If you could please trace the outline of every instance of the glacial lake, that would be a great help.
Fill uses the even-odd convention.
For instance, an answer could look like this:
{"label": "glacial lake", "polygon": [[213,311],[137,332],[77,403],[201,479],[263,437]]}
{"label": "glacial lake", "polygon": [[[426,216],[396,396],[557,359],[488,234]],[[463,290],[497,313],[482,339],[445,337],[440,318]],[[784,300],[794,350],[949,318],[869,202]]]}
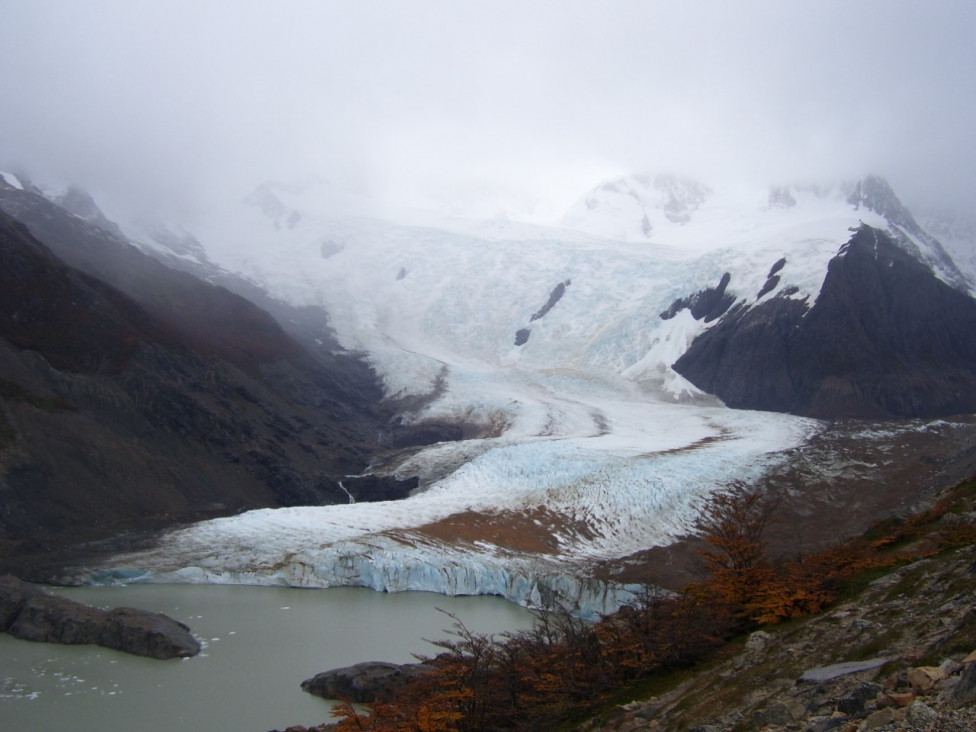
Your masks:
{"label": "glacial lake", "polygon": [[110,607],[126,605],[164,613],[189,625],[205,647],[196,658],[159,661],[92,646],[68,646],[22,641],[0,633],[0,729],[30,732],[61,732],[65,729],[98,732],[171,732],[175,730],[206,730],[214,732],[265,732],[294,725],[318,725],[331,718],[331,703],[301,691],[299,683],[321,671],[369,660],[411,662],[414,654],[434,655],[438,649],[425,641],[447,638],[454,621],[438,609],[455,614],[469,629],[481,633],[496,633],[529,627],[533,617],[527,610],[497,597],[453,597],[417,592],[385,594],[358,588],[304,589],[215,585],[145,585],[57,588],[54,592],[91,605]]}

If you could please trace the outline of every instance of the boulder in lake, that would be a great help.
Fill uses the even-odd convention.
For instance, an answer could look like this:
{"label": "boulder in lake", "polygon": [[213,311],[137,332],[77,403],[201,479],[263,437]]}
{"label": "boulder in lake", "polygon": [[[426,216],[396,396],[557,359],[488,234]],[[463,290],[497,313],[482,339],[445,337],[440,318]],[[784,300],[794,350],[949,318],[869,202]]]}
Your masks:
{"label": "boulder in lake", "polygon": [[396,690],[428,671],[431,667],[423,663],[399,664],[383,662],[366,662],[324,672],[302,682],[301,687],[306,692],[328,699],[341,699],[361,703],[368,703],[390,699]]}
{"label": "boulder in lake", "polygon": [[15,637],[26,640],[67,644],[94,644],[138,655],[161,659],[193,656],[199,653],[200,645],[185,625],[163,614],[125,607],[106,610],[88,606],[65,598],[51,595],[8,574],[0,579],[0,629]]}

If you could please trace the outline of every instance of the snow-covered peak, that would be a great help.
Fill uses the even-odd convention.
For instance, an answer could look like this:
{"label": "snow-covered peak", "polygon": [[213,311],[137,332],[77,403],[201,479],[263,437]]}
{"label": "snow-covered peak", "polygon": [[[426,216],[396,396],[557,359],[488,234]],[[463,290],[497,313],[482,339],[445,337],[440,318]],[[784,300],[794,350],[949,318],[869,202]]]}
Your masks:
{"label": "snow-covered peak", "polygon": [[958,289],[971,292],[976,281],[968,264],[960,269],[939,240],[917,222],[883,178],[871,175],[856,181],[829,184],[773,185],[764,190],[730,186],[713,188],[699,181],[670,175],[631,175],[604,182],[582,196],[560,220],[564,227],[605,239],[663,245],[699,255],[718,249],[752,250],[774,232],[789,242],[800,230],[823,229],[845,221],[847,226],[864,223],[889,230],[906,251],[932,269],[943,281]]}
{"label": "snow-covered peak", "polygon": [[10,172],[4,170],[0,170],[0,185],[5,185],[23,191],[24,187],[18,176]]}
{"label": "snow-covered peak", "polygon": [[848,186],[849,190],[846,201],[857,210],[862,206],[881,215],[892,224],[911,230],[920,229],[911,214],[898,198],[893,190],[886,180],[878,176],[870,175]]}
{"label": "snow-covered peak", "polygon": [[708,186],[691,179],[668,175],[659,175],[654,178],[653,187],[659,195],[660,207],[668,221],[678,224],[687,224],[691,219],[692,215],[705,200],[711,195],[712,191]]}
{"label": "snow-covered peak", "polygon": [[[849,200],[854,185],[774,185],[764,188],[736,185],[713,186],[691,178],[661,174],[654,176],[641,174],[626,176],[602,183],[579,198],[559,222],[565,227],[604,238],[627,241],[671,244],[695,242],[692,247],[699,252],[710,247],[705,241],[711,238],[713,247],[722,245],[729,233],[758,226],[783,226],[792,221],[840,216],[850,220],[855,207]],[[878,207],[866,206],[867,210],[884,215]]]}
{"label": "snow-covered peak", "polygon": [[665,222],[675,225],[688,224],[697,210],[712,194],[711,187],[692,179],[672,175],[660,174],[654,177],[647,175],[631,175],[605,182],[579,199],[564,216],[561,223],[566,226],[617,239],[641,241],[652,239],[657,224]]}
{"label": "snow-covered peak", "polygon": [[934,271],[938,277],[951,286],[964,291],[974,291],[975,280],[962,271],[937,238],[920,226],[907,208],[902,203],[886,180],[877,176],[868,176],[850,186],[846,201],[857,210],[869,210],[883,217],[889,230],[894,234],[903,248]]}

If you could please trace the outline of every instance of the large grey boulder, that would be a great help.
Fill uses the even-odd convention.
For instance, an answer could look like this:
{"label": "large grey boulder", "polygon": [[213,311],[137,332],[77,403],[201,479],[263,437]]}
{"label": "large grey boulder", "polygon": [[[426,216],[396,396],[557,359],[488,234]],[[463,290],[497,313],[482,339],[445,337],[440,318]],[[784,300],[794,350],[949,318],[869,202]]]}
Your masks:
{"label": "large grey boulder", "polygon": [[840,663],[818,668],[806,670],[800,678],[799,682],[812,683],[822,683],[842,676],[878,668],[891,660],[886,658],[877,658],[864,661]]}
{"label": "large grey boulder", "polygon": [[968,663],[962,672],[958,683],[953,690],[949,699],[949,705],[954,708],[974,704],[976,704],[976,663]]}
{"label": "large grey boulder", "polygon": [[430,666],[422,663],[404,664],[396,664],[384,662],[364,662],[347,667],[339,668],[324,672],[302,682],[301,688],[308,693],[328,699],[341,699],[361,703],[369,703],[389,699],[396,690],[430,670]]}
{"label": "large grey boulder", "polygon": [[46,593],[37,588],[8,575],[0,578],[0,629],[15,637],[26,640],[67,644],[94,644],[138,655],[161,659],[193,656],[199,653],[200,645],[185,625],[162,614],[126,607],[104,610]]}
{"label": "large grey boulder", "polygon": [[11,575],[1,575],[0,580],[0,632],[6,632],[23,610],[24,605],[28,599],[46,596],[43,591],[16,578]]}

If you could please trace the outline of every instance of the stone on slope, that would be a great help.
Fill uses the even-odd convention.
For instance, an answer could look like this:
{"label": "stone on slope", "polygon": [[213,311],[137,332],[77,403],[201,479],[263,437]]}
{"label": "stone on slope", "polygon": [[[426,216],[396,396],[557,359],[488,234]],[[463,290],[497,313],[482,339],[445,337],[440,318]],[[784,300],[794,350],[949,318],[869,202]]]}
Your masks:
{"label": "stone on slope", "polygon": [[955,708],[976,703],[976,663],[970,663],[965,666],[958,683],[953,690],[949,700],[949,705]]}
{"label": "stone on slope", "polygon": [[841,676],[877,668],[887,663],[890,659],[882,658],[877,658],[864,661],[840,663],[805,671],[799,679],[802,682],[821,683]]}

